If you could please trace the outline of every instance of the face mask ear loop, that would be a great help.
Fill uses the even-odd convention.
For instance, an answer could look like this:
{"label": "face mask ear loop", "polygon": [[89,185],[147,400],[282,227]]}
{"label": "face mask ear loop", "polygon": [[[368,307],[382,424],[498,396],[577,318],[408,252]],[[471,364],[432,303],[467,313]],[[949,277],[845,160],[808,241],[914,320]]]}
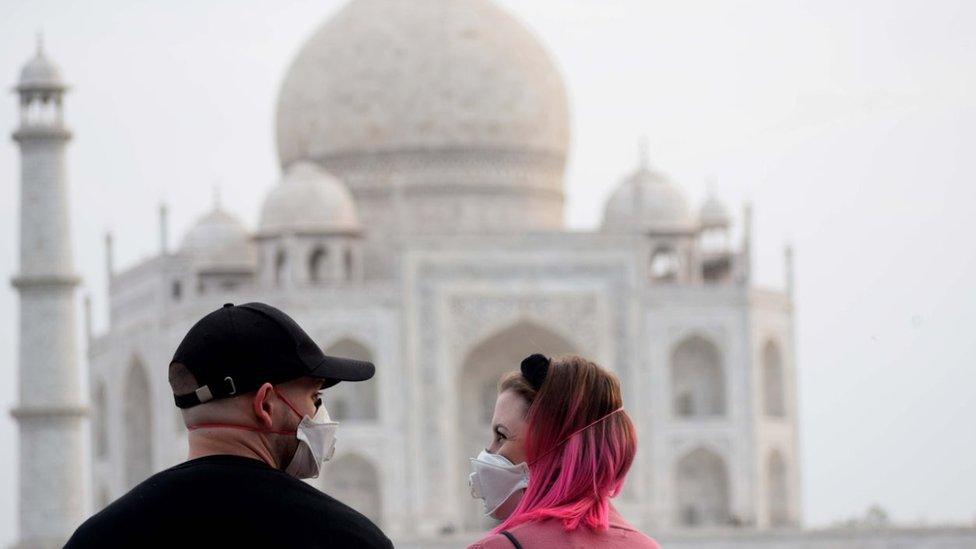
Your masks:
{"label": "face mask ear loop", "polygon": [[538,456],[530,462],[527,463],[528,466],[532,466],[541,459],[558,448],[573,437],[591,427],[609,418],[619,412],[624,411],[624,408],[621,407],[603,416],[570,434],[562,439],[542,454]]}
{"label": "face mask ear loop", "polygon": [[[251,426],[237,424],[221,423],[202,423],[187,427],[188,431],[194,431],[199,429],[214,428],[226,428],[250,431],[253,432],[284,435],[296,435],[298,430],[269,430]],[[299,417],[304,417],[297,410],[276,388],[272,387],[272,389],[279,398]]]}
{"label": "face mask ear loop", "polygon": [[304,416],[303,414],[299,413],[297,409],[273,386],[272,389],[275,393],[299,418],[303,418]]}
{"label": "face mask ear loop", "polygon": [[187,427],[188,431],[194,431],[199,429],[218,428],[225,428],[242,430],[259,433],[263,433],[295,436],[298,431],[292,430],[267,430],[256,427],[235,424],[219,423],[202,423]]}

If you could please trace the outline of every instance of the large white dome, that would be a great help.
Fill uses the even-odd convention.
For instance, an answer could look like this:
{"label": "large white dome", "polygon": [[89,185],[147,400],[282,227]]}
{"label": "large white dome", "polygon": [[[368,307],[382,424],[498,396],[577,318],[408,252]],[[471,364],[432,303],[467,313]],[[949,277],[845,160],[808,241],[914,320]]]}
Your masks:
{"label": "large white dome", "polygon": [[222,269],[247,269],[253,267],[256,261],[256,252],[248,232],[242,223],[235,217],[218,207],[203,217],[191,228],[182,241],[178,253],[199,268]]}
{"label": "large white dome", "polygon": [[288,168],[281,183],[274,187],[265,200],[261,211],[260,231],[261,235],[274,235],[288,232],[305,233],[348,233],[360,231],[360,225],[353,198],[342,182],[313,164],[299,161]]}
{"label": "large white dome", "polygon": [[642,166],[634,173],[622,181],[607,202],[604,215],[603,230],[609,232],[630,232],[663,233],[686,232],[696,228],[696,221],[691,212],[688,201],[683,192],[664,175],[646,166]]}
{"label": "large white dome", "polygon": [[563,159],[568,145],[568,110],[563,80],[546,51],[526,28],[488,0],[352,0],[314,33],[301,49],[287,73],[280,92],[277,111],[277,139],[282,166],[304,159],[314,160],[329,168],[329,159],[362,153],[437,150],[494,150],[545,153]]}

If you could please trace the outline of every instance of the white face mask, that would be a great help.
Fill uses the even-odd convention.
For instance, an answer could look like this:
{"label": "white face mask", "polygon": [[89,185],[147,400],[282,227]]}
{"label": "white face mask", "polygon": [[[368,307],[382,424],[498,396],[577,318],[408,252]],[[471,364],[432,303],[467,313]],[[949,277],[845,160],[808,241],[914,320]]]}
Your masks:
{"label": "white face mask", "polygon": [[300,479],[315,478],[319,476],[321,463],[330,460],[333,456],[337,439],[335,435],[338,423],[331,420],[324,405],[320,405],[314,418],[305,415],[298,426],[296,435],[299,444],[292,459],[284,471],[292,476]]}
{"label": "white face mask", "polygon": [[472,472],[469,478],[472,496],[484,500],[485,515],[501,519],[506,517],[498,517],[494,515],[500,506],[505,503],[516,491],[527,488],[529,476],[528,466],[524,462],[516,465],[500,454],[492,454],[483,449],[477,457],[471,459]]}

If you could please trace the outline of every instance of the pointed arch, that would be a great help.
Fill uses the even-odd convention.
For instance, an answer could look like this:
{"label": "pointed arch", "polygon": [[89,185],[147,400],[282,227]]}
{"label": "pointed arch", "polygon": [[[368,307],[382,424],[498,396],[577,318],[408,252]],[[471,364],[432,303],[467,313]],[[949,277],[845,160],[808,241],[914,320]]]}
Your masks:
{"label": "pointed arch", "polygon": [[675,472],[675,521],[679,526],[691,528],[705,526],[712,526],[730,524],[730,496],[728,472],[724,459],[718,454],[706,448],[700,447],[687,453],[677,462]]}
{"label": "pointed arch", "polygon": [[365,516],[382,529],[382,501],[381,480],[377,469],[371,461],[357,454],[347,454],[325,464],[322,475],[322,488],[327,494],[351,507]]}
{"label": "pointed arch", "polygon": [[133,357],[124,380],[123,400],[124,436],[123,440],[125,477],[126,486],[130,488],[149,477],[153,469],[152,462],[152,405],[150,384],[143,361],[138,357]]}
{"label": "pointed arch", "polygon": [[782,357],[779,347],[774,341],[770,340],[765,345],[762,352],[762,369],[763,407],[765,415],[772,417],[784,417],[786,413],[783,364]]}
{"label": "pointed arch", "polygon": [[772,450],[769,455],[766,466],[767,506],[767,514],[770,527],[778,527],[789,526],[792,522],[789,507],[789,497],[788,474],[786,462],[780,450]]}
{"label": "pointed arch", "polygon": [[[530,320],[522,319],[486,337],[471,348],[461,364],[457,377],[459,402],[458,419],[458,465],[461,479],[467,478],[470,466],[469,459],[486,447],[491,436],[490,422],[497,394],[497,385],[502,375],[518,369],[522,359],[531,354],[540,352],[550,356],[577,352],[575,346],[552,329]],[[465,493],[458,495],[464,503],[463,525],[466,530],[476,530],[485,526],[481,508],[467,496],[467,487],[461,487]]]}
{"label": "pointed arch", "polygon": [[689,418],[698,417],[721,416],[726,415],[726,386],[721,353],[719,349],[711,340],[699,335],[692,335],[681,341],[675,348],[671,357],[672,411],[675,417]]}
{"label": "pointed arch", "polygon": [[[360,382],[341,382],[326,390],[324,398],[326,407],[332,418],[338,421],[378,421],[378,380],[375,376],[371,380]],[[331,344],[324,352],[328,355],[355,359],[370,362],[374,362],[373,354],[369,347],[357,340],[349,337],[345,337]]]}

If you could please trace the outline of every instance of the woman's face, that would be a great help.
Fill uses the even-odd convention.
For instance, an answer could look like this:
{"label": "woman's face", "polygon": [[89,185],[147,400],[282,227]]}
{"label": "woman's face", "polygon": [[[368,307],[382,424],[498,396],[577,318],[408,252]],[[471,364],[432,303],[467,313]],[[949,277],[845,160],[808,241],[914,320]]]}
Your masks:
{"label": "woman's face", "polygon": [[489,453],[500,454],[514,464],[525,462],[524,436],[526,427],[526,413],[528,409],[528,404],[523,398],[513,391],[507,390],[499,394],[496,401],[491,424],[492,430],[492,439],[487,449]]}
{"label": "woman's face", "polygon": [[[524,441],[524,437],[526,429],[526,413],[529,405],[523,398],[513,391],[507,390],[499,394],[496,400],[492,422],[492,439],[487,449],[488,453],[499,454],[509,460],[513,465],[523,463],[526,459]],[[503,520],[508,517],[517,506],[525,489],[515,492],[491,514],[497,520]]]}

